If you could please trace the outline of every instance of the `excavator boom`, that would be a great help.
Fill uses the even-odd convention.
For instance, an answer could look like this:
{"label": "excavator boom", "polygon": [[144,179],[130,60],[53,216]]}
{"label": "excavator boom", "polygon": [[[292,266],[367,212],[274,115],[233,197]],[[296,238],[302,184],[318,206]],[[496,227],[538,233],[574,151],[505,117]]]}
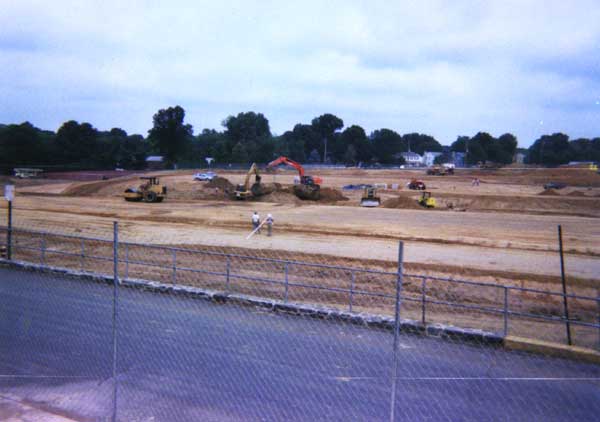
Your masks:
{"label": "excavator boom", "polygon": [[284,156],[281,156],[268,164],[266,168],[271,168],[281,164],[285,164],[295,168],[298,172],[300,177],[300,185],[296,185],[294,189],[295,195],[302,199],[318,200],[320,196],[320,185],[322,182],[322,178],[306,175],[303,167],[298,163]]}
{"label": "excavator boom", "polygon": [[[238,185],[235,191],[235,195],[237,199],[246,199],[253,196],[258,196],[262,193],[260,181],[261,181],[261,177],[259,173],[258,166],[254,162],[246,174],[244,184]],[[250,187],[250,180],[252,175],[255,175],[255,183]]]}
{"label": "excavator boom", "polygon": [[302,178],[305,174],[303,167],[298,163],[284,156],[281,156],[275,160],[269,163],[268,162],[267,168],[275,167],[276,166],[280,164],[285,164],[294,167],[299,172],[299,176]]}

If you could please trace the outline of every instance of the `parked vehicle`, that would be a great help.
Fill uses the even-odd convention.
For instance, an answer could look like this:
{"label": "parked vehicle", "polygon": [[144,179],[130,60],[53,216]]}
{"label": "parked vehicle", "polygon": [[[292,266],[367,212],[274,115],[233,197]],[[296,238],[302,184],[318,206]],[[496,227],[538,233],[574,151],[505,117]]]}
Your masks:
{"label": "parked vehicle", "polygon": [[425,190],[426,188],[426,186],[422,180],[414,179],[412,179],[407,185],[408,188],[412,190]]}
{"label": "parked vehicle", "polygon": [[194,174],[194,180],[203,181],[210,181],[217,177],[217,174],[213,172],[207,172],[205,173],[198,173]]}
{"label": "parked vehicle", "polygon": [[562,189],[566,187],[567,185],[563,183],[550,182],[544,185],[544,189],[548,190],[549,189]]}

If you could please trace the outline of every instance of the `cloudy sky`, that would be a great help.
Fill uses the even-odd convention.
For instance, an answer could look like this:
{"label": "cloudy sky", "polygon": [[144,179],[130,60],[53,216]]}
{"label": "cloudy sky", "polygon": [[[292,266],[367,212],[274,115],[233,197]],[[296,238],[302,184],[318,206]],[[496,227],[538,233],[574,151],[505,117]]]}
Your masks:
{"label": "cloudy sky", "polygon": [[0,0],[0,123],[18,123],[28,120],[40,128],[56,130],[65,120],[87,121],[103,131],[118,126],[132,133],[145,134],[152,124],[152,115],[160,108],[181,104],[196,133],[205,128],[219,128],[224,117],[243,111],[262,112],[268,117],[273,133],[280,133],[327,111],[341,117],[346,125],[359,124],[369,132],[379,128],[432,134],[443,144],[449,144],[459,135],[472,135],[483,129],[497,136],[507,131],[517,135],[521,146],[527,146],[541,134],[562,131],[573,137],[600,136],[600,0],[412,1],[324,1],[181,1],[66,1]]}

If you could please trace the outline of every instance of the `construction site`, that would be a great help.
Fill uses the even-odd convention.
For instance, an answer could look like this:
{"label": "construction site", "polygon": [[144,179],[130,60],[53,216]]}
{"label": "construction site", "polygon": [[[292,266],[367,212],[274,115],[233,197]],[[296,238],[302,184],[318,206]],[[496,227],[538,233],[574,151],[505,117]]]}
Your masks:
{"label": "construction site", "polygon": [[[556,292],[562,291],[557,226],[562,225],[568,294],[597,297],[600,274],[600,175],[586,168],[526,169],[458,169],[450,174],[433,174],[425,169],[346,169],[310,168],[309,175],[292,160],[278,159],[266,166],[253,165],[249,170],[219,170],[207,180],[197,180],[192,170],[141,172],[91,172],[49,173],[46,178],[19,180],[5,178],[4,183],[16,183],[13,223],[16,227],[82,236],[103,237],[110,233],[113,221],[119,221],[121,238],[131,242],[349,267],[396,271],[399,240],[404,241],[404,269],[415,276],[462,278],[490,284]],[[467,303],[487,304],[499,301],[498,292],[481,293],[467,287],[439,286],[427,293],[436,298],[459,298]],[[513,305],[532,312],[562,315],[562,299],[523,293],[510,299]],[[479,314],[439,308],[437,321],[486,328],[485,319]],[[253,232],[251,217],[255,210],[263,220],[269,213],[274,217],[273,236]],[[597,303],[573,302],[574,318],[595,321]],[[357,308],[369,313],[389,313],[390,303],[372,298]],[[302,297],[314,303],[331,304],[338,300],[335,295],[313,292]],[[394,286],[364,278],[363,289],[390,293]],[[522,322],[519,334],[534,337],[539,334],[539,325]],[[598,335],[581,332],[579,341],[586,345],[596,345]],[[316,271],[311,277],[333,286],[339,281]],[[255,288],[247,293],[269,296],[269,288]],[[419,286],[407,279],[406,292],[417,292]],[[560,341],[563,332],[547,334],[550,340]],[[210,279],[189,281],[205,287]],[[546,189],[548,182],[559,184],[560,189]],[[155,261],[169,259],[156,255]]]}

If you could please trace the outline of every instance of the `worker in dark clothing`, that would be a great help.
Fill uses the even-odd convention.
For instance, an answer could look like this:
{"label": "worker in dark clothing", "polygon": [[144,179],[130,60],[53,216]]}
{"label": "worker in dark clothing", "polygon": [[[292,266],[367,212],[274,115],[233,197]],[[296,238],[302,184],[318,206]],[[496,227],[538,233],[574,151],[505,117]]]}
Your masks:
{"label": "worker in dark clothing", "polygon": [[267,228],[268,228],[267,236],[272,236],[272,227],[274,220],[272,216],[272,214],[268,214],[267,218],[266,219]]}

